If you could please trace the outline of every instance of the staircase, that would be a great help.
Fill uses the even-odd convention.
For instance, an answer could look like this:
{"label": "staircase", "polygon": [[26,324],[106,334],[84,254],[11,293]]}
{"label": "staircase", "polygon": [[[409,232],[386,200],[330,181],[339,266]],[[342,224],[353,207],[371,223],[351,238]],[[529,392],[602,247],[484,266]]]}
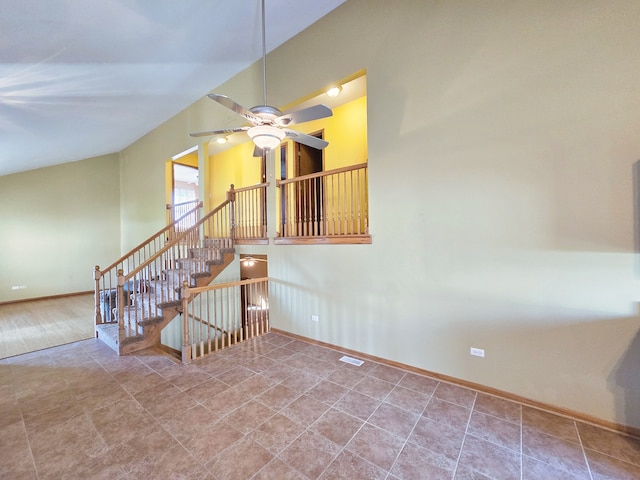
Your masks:
{"label": "staircase", "polygon": [[212,282],[234,259],[232,202],[228,200],[199,220],[201,203],[102,271],[97,265],[94,272],[96,305],[95,316],[95,332],[97,337],[121,355],[129,354],[144,349],[160,346],[161,330],[183,310],[183,293],[185,288],[202,287]]}

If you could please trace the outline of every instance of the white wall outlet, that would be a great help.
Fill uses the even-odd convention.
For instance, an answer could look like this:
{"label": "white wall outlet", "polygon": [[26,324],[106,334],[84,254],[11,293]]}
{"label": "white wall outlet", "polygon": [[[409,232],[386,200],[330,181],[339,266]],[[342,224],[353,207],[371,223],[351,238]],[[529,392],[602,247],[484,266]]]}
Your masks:
{"label": "white wall outlet", "polygon": [[470,355],[475,356],[481,357],[485,357],[485,353],[484,349],[477,348],[471,347],[470,350]]}
{"label": "white wall outlet", "polygon": [[318,315],[311,315],[311,321],[318,322],[319,320],[319,319]]}

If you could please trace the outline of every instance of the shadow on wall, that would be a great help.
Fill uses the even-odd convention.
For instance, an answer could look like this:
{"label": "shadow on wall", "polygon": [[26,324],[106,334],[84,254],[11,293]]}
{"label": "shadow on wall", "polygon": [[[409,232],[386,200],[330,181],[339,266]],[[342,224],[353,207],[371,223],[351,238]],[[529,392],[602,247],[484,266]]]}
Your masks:
{"label": "shadow on wall", "polygon": [[627,425],[640,425],[640,331],[638,331],[626,350],[612,370],[609,380],[610,390],[614,393],[616,400],[617,418],[621,419],[621,422]]}
{"label": "shadow on wall", "polygon": [[[636,253],[640,253],[640,160],[634,163],[632,168],[633,186],[633,208],[634,230],[634,249]],[[636,255],[636,272],[640,273],[639,255]]]}

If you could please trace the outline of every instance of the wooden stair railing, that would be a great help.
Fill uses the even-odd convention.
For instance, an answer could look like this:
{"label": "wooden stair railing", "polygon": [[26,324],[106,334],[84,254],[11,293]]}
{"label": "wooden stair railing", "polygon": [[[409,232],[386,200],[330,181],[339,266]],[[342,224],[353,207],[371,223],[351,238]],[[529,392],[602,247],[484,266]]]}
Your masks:
{"label": "wooden stair railing", "polygon": [[[94,276],[96,283],[96,335],[122,354],[159,344],[161,329],[178,314],[181,304],[181,292],[184,282],[193,287],[209,283],[221,270],[233,260],[233,227],[231,219],[232,202],[228,200],[187,229],[168,239],[165,235],[175,224],[169,225],[104,271],[96,267]],[[184,215],[175,221],[184,220]]]}
{"label": "wooden stair railing", "polygon": [[183,334],[182,361],[186,364],[232,345],[269,332],[268,277],[199,287],[183,286],[182,306],[183,320]]}
{"label": "wooden stair railing", "polygon": [[171,233],[175,230],[176,224],[187,219],[191,219],[196,223],[199,217],[199,209],[203,206],[200,201],[195,207],[185,213],[170,224],[134,248],[103,270],[97,265],[94,272],[95,288],[95,324],[110,323],[116,320],[112,316],[112,310],[115,306],[115,290],[118,285],[118,272],[127,273],[162,250],[172,237]]}
{"label": "wooden stair railing", "polygon": [[169,235],[174,236],[179,232],[186,230],[194,224],[200,217],[195,218],[191,215],[184,216],[195,208],[199,213],[202,202],[195,200],[192,201],[184,202],[176,204],[167,204],[166,206],[168,213],[168,224],[173,226],[173,228],[169,230]]}
{"label": "wooden stair railing", "polygon": [[278,236],[274,243],[370,243],[368,209],[368,163],[354,165],[278,181],[276,186],[280,189],[279,202]]}

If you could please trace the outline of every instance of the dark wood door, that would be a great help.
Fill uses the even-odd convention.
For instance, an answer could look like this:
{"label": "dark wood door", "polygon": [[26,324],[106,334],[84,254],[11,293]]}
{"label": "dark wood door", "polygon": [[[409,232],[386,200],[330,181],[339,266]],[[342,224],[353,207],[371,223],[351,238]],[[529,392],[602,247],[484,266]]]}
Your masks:
{"label": "dark wood door", "polygon": [[[297,228],[296,235],[303,236],[322,235],[324,221],[323,214],[324,196],[322,178],[313,178],[302,181],[298,185],[296,191],[296,222]],[[323,151],[299,143],[295,143],[296,171],[296,176],[303,176],[323,171]],[[319,138],[322,138],[322,133],[314,135]]]}

